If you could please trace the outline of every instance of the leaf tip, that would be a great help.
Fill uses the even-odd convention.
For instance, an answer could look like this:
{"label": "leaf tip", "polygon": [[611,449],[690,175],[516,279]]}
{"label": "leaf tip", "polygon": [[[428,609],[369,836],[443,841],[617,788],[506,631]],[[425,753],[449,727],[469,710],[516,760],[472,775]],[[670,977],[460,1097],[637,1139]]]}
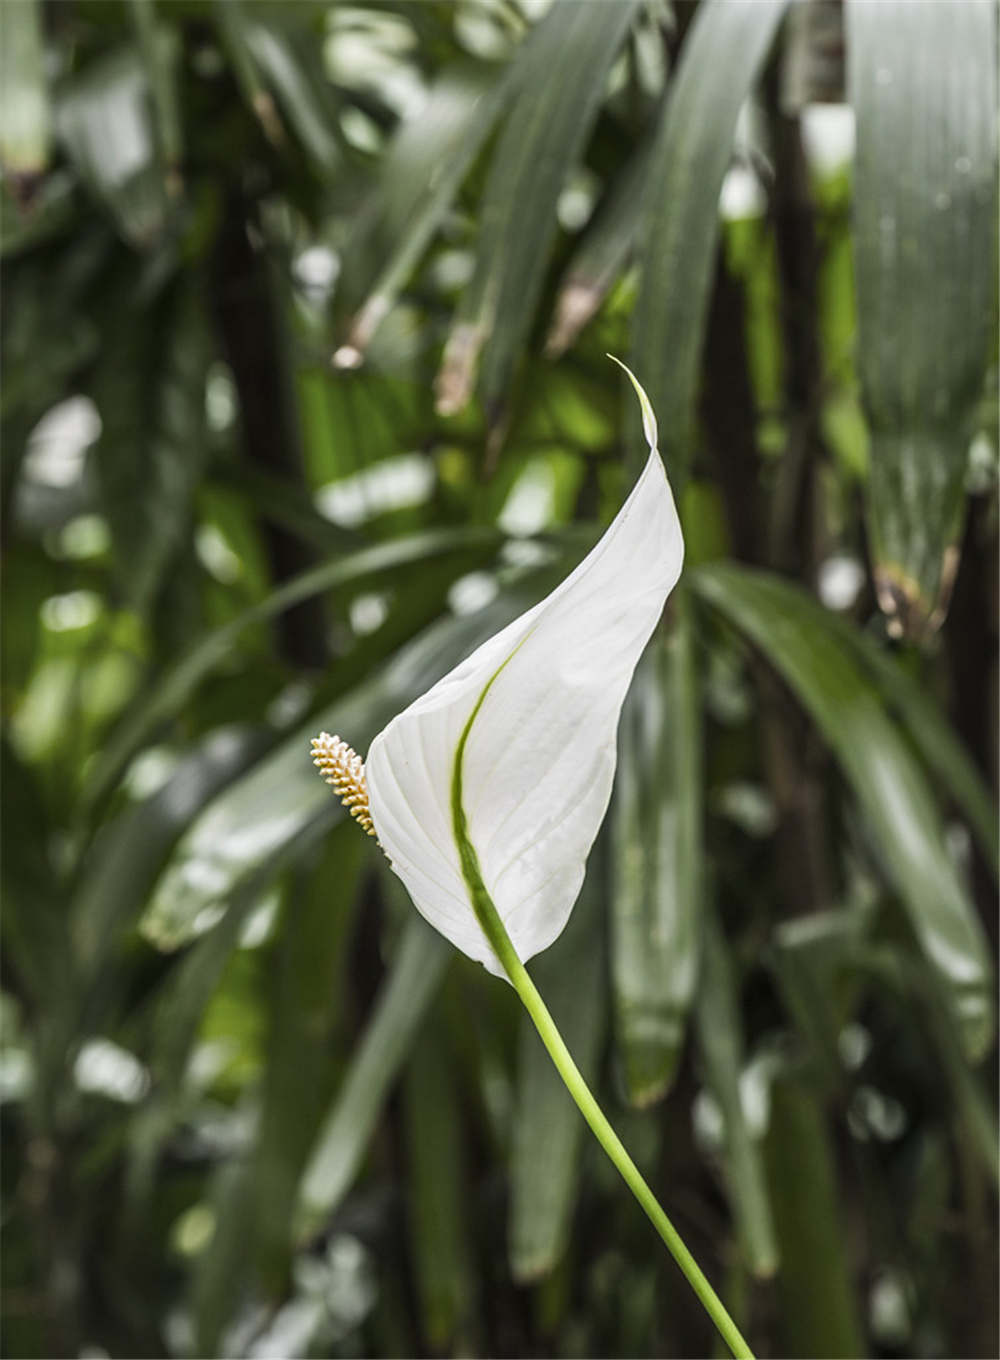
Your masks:
{"label": "leaf tip", "polygon": [[658,449],[658,431],[656,419],[652,406],[644,389],[629,367],[614,355],[609,353],[605,355],[622,369],[628,377],[636,393],[640,404],[644,434],[651,451]]}

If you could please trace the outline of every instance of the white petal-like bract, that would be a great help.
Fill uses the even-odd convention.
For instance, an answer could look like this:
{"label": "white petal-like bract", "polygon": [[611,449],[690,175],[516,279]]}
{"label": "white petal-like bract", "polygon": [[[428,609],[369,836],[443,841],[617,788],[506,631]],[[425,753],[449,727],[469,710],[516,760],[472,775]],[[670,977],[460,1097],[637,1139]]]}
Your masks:
{"label": "white petal-like bract", "polygon": [[[618,719],[632,674],[682,568],[683,544],[679,521],[661,459],[655,446],[629,498],[597,545],[564,582],[545,599],[492,638],[396,718],[374,739],[365,768],[371,815],[380,844],[423,916],[458,948],[501,976],[502,968],[477,919],[461,867],[452,809],[453,776],[460,737],[481,698],[462,756],[462,806],[484,883],[522,963],[552,943],[563,930],[582,883],[587,857],[608,806],[615,767]],[[655,441],[655,422],[638,383],[648,437]]]}

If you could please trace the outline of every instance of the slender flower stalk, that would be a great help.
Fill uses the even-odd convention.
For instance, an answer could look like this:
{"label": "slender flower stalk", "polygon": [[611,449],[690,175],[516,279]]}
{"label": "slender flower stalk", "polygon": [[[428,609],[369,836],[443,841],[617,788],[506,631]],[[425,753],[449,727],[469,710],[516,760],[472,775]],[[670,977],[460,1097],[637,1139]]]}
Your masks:
{"label": "slender flower stalk", "polygon": [[659,453],[655,417],[644,392],[631,373],[651,454],[632,493],[599,544],[553,593],[490,640],[389,724],[373,741],[366,764],[341,738],[323,733],[313,743],[313,760],[361,826],[376,838],[422,914],[455,945],[515,988],[576,1105],[667,1246],[735,1357],[752,1357],[753,1353],[640,1173],[589,1090],[524,965],[526,960],[553,942],[565,925],[584,877],[586,859],[608,806],[615,767],[618,720],[631,676],[680,571],[684,551],[679,521]]}

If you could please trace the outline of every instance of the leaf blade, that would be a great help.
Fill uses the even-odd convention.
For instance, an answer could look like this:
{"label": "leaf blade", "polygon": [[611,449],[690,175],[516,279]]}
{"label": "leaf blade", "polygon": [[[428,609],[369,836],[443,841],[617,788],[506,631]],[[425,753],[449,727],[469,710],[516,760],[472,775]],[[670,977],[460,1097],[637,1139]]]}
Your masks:
{"label": "leaf blade", "polygon": [[355,1178],[384,1101],[415,1038],[417,1030],[441,982],[451,955],[447,943],[420,919],[410,914],[395,959],[380,989],[372,1015],[314,1145],[299,1190],[299,1218],[303,1228],[326,1218],[341,1200]]}
{"label": "leaf blade", "polygon": [[[785,9],[785,0],[759,0],[752,5],[733,4],[723,0],[708,0],[699,9],[684,43],[652,156],[653,189],[648,196],[639,259],[641,284],[634,322],[631,363],[646,386],[664,431],[663,455],[673,477],[681,478],[691,456],[698,380],[719,221],[718,200],[730,156],[738,112],[753,83]],[[630,451],[635,458],[640,447],[636,423],[629,413]]]}
{"label": "leaf blade", "polygon": [[[515,58],[518,95],[500,136],[481,209],[483,225],[473,277],[464,294],[437,382],[439,411],[451,414],[465,406],[471,389],[473,368],[484,341],[480,386],[488,409],[493,408],[506,388],[515,357],[530,326],[557,226],[556,205],[566,171],[575,163],[596,114],[606,73],[635,11],[635,0],[621,0],[615,4],[590,4],[585,0],[559,0],[532,32]],[[576,78],[565,78],[567,68]]]}
{"label": "leaf blade", "polygon": [[611,902],[612,984],[617,1034],[627,1092],[632,1103],[641,1107],[654,1103],[670,1088],[679,1060],[698,970],[698,914],[701,884],[701,815],[700,728],[689,608],[681,593],[670,642],[657,638],[641,664],[624,711],[619,736],[619,759],[614,808],[614,887]]}
{"label": "leaf blade", "polygon": [[836,754],[877,836],[891,877],[907,908],[918,940],[947,987],[956,1018],[961,1022],[969,1056],[982,1056],[993,1032],[992,973],[982,928],[948,857],[930,788],[871,687],[828,624],[826,612],[803,592],[768,574],[730,565],[716,564],[699,567],[692,577],[695,589],[758,647],[791,685]]}
{"label": "leaf blade", "polygon": [[996,117],[995,6],[978,0],[948,9],[933,5],[875,4],[854,0],[846,8],[849,95],[858,121],[853,230],[858,302],[858,363],[864,404],[872,436],[867,504],[878,598],[892,631],[920,638],[941,624],[956,567],[968,444],[990,354],[991,332],[995,329]]}

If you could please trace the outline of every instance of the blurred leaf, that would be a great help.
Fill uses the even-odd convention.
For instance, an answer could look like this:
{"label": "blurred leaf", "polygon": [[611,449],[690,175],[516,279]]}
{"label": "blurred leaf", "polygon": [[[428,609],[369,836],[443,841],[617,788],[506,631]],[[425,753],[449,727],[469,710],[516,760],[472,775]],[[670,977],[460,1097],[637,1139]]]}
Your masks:
{"label": "blurred leaf", "polygon": [[238,0],[216,0],[215,15],[246,95],[271,141],[281,143],[282,131],[273,106],[275,99],[307,154],[325,175],[333,175],[342,165],[343,158],[335,128],[335,99],[322,65],[320,34],[309,35],[302,24],[284,24],[263,6],[255,4],[248,9]]}
{"label": "blurred leaf", "polygon": [[615,4],[592,4],[585,0],[559,0],[526,38],[514,59],[517,98],[504,124],[494,156],[480,214],[481,227],[475,270],[461,302],[437,382],[438,408],[446,414],[459,410],[468,402],[479,352],[485,341],[480,385],[490,415],[507,386],[513,364],[532,322],[558,223],[555,208],[568,171],[574,168],[603,96],[606,74],[624,38],[637,7],[633,0],[620,0]]}
{"label": "blurred leaf", "polygon": [[190,285],[168,296],[153,318],[125,311],[114,334],[106,339],[93,391],[102,419],[102,431],[94,451],[103,504],[110,526],[120,580],[128,601],[140,611],[149,607],[174,556],[183,544],[193,518],[193,494],[202,471],[206,448],[205,374],[211,355],[211,340],[199,290]]}
{"label": "blurred leaf", "polygon": [[253,508],[254,513],[272,523],[288,529],[303,541],[329,557],[339,556],[366,546],[361,534],[333,523],[317,510],[314,500],[303,487],[296,485],[291,479],[283,478],[245,460],[238,463],[218,465],[212,469],[212,478],[228,491],[244,498]]}
{"label": "blurred leaf", "polygon": [[247,919],[281,870],[296,856],[306,858],[329,830],[326,820],[316,816],[301,829],[295,841],[281,845],[240,879],[227,896],[221,916],[186,953],[155,1000],[155,1043],[153,1064],[168,1099],[173,1098],[179,1090],[198,1029]]}
{"label": "blurred leaf", "polygon": [[159,150],[167,169],[167,192],[175,192],[180,188],[179,169],[183,152],[183,133],[177,86],[179,61],[181,54],[181,38],[176,28],[157,21],[155,0],[130,0],[137,40],[145,67],[155,115]]}
{"label": "blurred leaf", "polygon": [[912,996],[919,1006],[936,1051],[941,1070],[946,1077],[958,1117],[963,1151],[972,1150],[988,1174],[995,1190],[1000,1184],[1000,1150],[995,1103],[991,1102],[980,1076],[971,1070],[962,1047],[962,1035],[943,1002],[940,979],[918,960],[914,964],[876,957],[864,961],[866,965],[873,964],[874,975],[885,974],[887,965],[904,996]]}
{"label": "blurred leaf", "polygon": [[31,180],[46,169],[50,153],[52,122],[44,60],[41,8],[39,0],[19,0],[5,5],[0,10],[0,160],[5,174],[24,182],[26,189]]}
{"label": "blurred leaf", "polygon": [[663,1097],[675,1077],[697,975],[701,881],[701,752],[702,732],[696,683],[689,602],[678,594],[673,628],[668,642],[656,634],[635,675],[619,729],[619,756],[613,807],[614,848],[611,906],[612,982],[618,1042],[629,1100],[641,1108]]}
{"label": "blurred leaf", "polygon": [[[76,179],[66,170],[49,172],[39,183],[28,205],[18,203],[10,178],[0,181],[0,258],[6,258],[25,253],[65,232],[74,221],[76,205]],[[64,299],[59,298],[59,306],[64,305]]]}
{"label": "blurred leaf", "polygon": [[254,1180],[258,1204],[258,1245],[265,1277],[277,1291],[287,1274],[292,1243],[291,1222],[299,1177],[331,1091],[330,1036],[342,1012],[351,927],[358,898],[360,876],[369,848],[353,823],[339,825],[326,840],[321,857],[308,876],[301,868],[292,878],[283,911],[272,981],[266,1072],[262,1088],[261,1121]]}
{"label": "blurred leaf", "polygon": [[403,1079],[407,1141],[410,1253],[416,1274],[424,1340],[433,1353],[466,1351],[467,1331],[473,1300],[473,1286],[466,1206],[468,1196],[462,1134],[462,1113],[456,1085],[451,1037],[442,1023],[424,1025],[416,1041]]}
{"label": "blurred leaf", "polygon": [[872,436],[868,506],[876,587],[892,631],[920,638],[940,625],[957,565],[968,449],[996,327],[997,108],[996,7],[988,0],[946,6],[852,0],[847,7],[848,84],[857,122],[854,217],[860,379]]}
{"label": "blurred leaf", "polygon": [[347,342],[362,352],[418,262],[473,162],[480,152],[510,92],[509,67],[498,74],[470,66],[450,66],[434,84],[420,117],[403,122],[381,163],[378,186],[346,250],[343,269],[344,285],[350,298],[365,302],[353,321]]}
{"label": "blurred leaf", "polygon": [[778,1264],[778,1252],[760,1148],[748,1124],[741,1097],[740,1080],[744,1056],[740,999],[727,944],[715,914],[714,904],[702,903],[702,962],[695,1008],[698,1038],[706,1082],[723,1114],[725,1181],[739,1238],[748,1267],[757,1278],[773,1276]]}
{"label": "blurred leaf", "polygon": [[272,95],[266,87],[249,48],[246,20],[239,0],[213,0],[212,11],[222,45],[226,53],[237,85],[245,101],[257,118],[268,141],[276,148],[284,147],[285,132]]}
{"label": "blurred leaf", "polygon": [[73,900],[73,935],[83,966],[89,972],[112,964],[106,952],[120,930],[133,928],[174,845],[203,807],[256,759],[267,742],[261,730],[215,728],[183,761],[159,791],[102,828],[83,865]]}
{"label": "blurred leaf", "polygon": [[572,345],[579,333],[598,310],[631,253],[641,223],[655,140],[648,136],[633,153],[606,190],[564,273],[555,307],[555,312],[546,343],[548,357],[556,358]]}
{"label": "blurred leaf", "polygon": [[303,1232],[326,1221],[356,1177],[383,1104],[416,1037],[421,1022],[441,982],[452,951],[448,943],[412,911],[369,1020],[351,1058],[350,1064],[312,1151],[300,1189],[300,1218]]}
{"label": "blurred leaf", "polygon": [[751,640],[791,685],[834,751],[860,802],[884,856],[889,873],[908,910],[917,939],[947,985],[954,1014],[961,1023],[968,1053],[975,1058],[987,1051],[993,1031],[992,971],[981,925],[948,856],[931,790],[896,728],[886,714],[879,693],[843,647],[826,611],[798,588],[765,574],[729,565],[716,564],[700,567],[691,579],[695,589]]}
{"label": "blurred leaf", "polygon": [[[512,1133],[508,1251],[512,1276],[520,1283],[536,1281],[557,1266],[569,1241],[578,1193],[585,1125],[527,1014],[519,1016],[516,1108]],[[561,938],[531,964],[533,977],[586,1082],[592,1083],[596,1077],[607,1024],[607,996],[602,914],[607,862],[602,838],[591,854],[581,894]]]}
{"label": "blurred leaf", "polygon": [[214,1230],[208,1246],[199,1259],[193,1289],[195,1343],[198,1354],[209,1356],[225,1354],[220,1345],[223,1330],[244,1298],[247,1270],[247,1243],[252,1237],[254,1226],[254,1201],[251,1166],[246,1160],[235,1159],[222,1164],[213,1178],[210,1203]]}
{"label": "blurred leaf", "polygon": [[490,528],[462,528],[432,531],[370,547],[307,571],[275,590],[268,597],[227,624],[199,639],[188,652],[167,668],[112,735],[95,768],[85,798],[92,807],[108,792],[133,754],[168,720],[182,708],[203,678],[227,657],[242,631],[320,593],[376,574],[409,567],[425,558],[480,546],[491,553],[503,542],[500,533]]}
{"label": "blurred leaf", "polygon": [[813,913],[780,923],[775,930],[773,962],[778,984],[787,1007],[809,1046],[810,1056],[816,1063],[824,1091],[836,1093],[842,1084],[843,1070],[838,1041],[851,1015],[858,988],[855,970],[858,952],[864,938],[865,920],[859,911],[837,910]]}
{"label": "blurred leaf", "polygon": [[879,684],[885,704],[894,711],[928,767],[942,782],[968,820],[991,872],[997,877],[1000,842],[996,806],[979,772],[941,710],[921,687],[885,649],[879,646],[866,634],[838,619],[838,630],[845,646],[853,648]]}
{"label": "blurred leaf", "polygon": [[770,1117],[765,1146],[772,1210],[782,1258],[777,1280],[783,1354],[834,1357],[862,1357],[869,1354],[861,1329],[850,1276],[847,1234],[840,1209],[836,1170],[819,1108],[805,1087],[790,1076],[779,1076],[770,1086]]}
{"label": "blurred leaf", "polygon": [[0,744],[0,777],[2,849],[0,870],[5,908],[1,916],[9,966],[37,1003],[53,1010],[69,1005],[74,989],[72,956],[66,931],[66,895],[53,861],[52,834],[44,795],[33,771],[21,761],[5,737]]}
{"label": "blurred leaf", "polygon": [[[646,198],[640,263],[640,286],[630,364],[643,382],[658,418],[665,464],[676,487],[688,468],[692,452],[696,403],[709,298],[719,229],[719,195],[730,160],[737,117],[764,60],[785,9],[785,0],[758,0],[750,5],[707,0],[699,7],[683,45],[652,157],[650,190]],[[628,412],[632,456],[645,447],[634,412]]]}
{"label": "blurred leaf", "polygon": [[123,237],[134,246],[142,248],[152,245],[165,226],[167,210],[164,181],[150,115],[149,88],[139,52],[133,46],[124,46],[92,62],[60,88],[56,106],[56,129],[71,161],[94,195],[105,204]]}

